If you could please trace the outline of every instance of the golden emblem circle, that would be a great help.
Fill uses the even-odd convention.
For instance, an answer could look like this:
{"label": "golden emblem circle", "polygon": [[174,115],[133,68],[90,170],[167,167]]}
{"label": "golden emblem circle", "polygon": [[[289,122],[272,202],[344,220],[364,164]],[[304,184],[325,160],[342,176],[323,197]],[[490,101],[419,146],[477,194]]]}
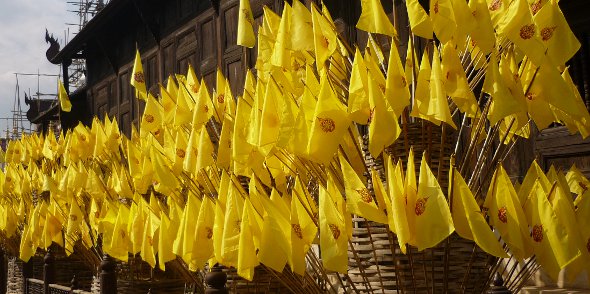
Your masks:
{"label": "golden emblem circle", "polygon": [[434,4],[434,12],[436,15],[439,11],[439,3],[437,0]]}
{"label": "golden emblem circle", "polygon": [[531,11],[533,16],[541,9],[542,5],[541,0],[538,0],[530,5]]}
{"label": "golden emblem circle", "polygon": [[217,98],[218,103],[224,103],[225,99],[224,94],[219,94]]}
{"label": "golden emblem circle", "polygon": [[207,239],[212,239],[213,235],[213,231],[212,228],[208,227],[205,228],[207,234],[207,236],[206,234]]}
{"label": "golden emblem circle", "polygon": [[190,85],[192,92],[196,92],[194,93],[198,92],[199,88],[198,84],[194,83]]}
{"label": "golden emblem circle", "polygon": [[178,148],[176,148],[176,155],[180,158],[184,158],[186,154],[185,151],[185,150]]}
{"label": "golden emblem circle", "polygon": [[150,246],[153,246],[153,238],[151,236],[147,236],[147,241]]}
{"label": "golden emblem circle", "polygon": [[541,242],[543,239],[543,226],[539,224],[540,225],[534,225],[532,229],[532,237],[535,242]]}
{"label": "golden emblem circle", "polygon": [[335,121],[333,119],[329,118],[323,118],[317,117],[318,120],[320,124],[320,128],[321,128],[323,132],[330,133],[334,131],[336,127]]}
{"label": "golden emblem circle", "polygon": [[371,203],[373,200],[372,195],[371,197],[370,191],[366,188],[362,188],[364,189],[359,189],[355,191],[360,195],[363,202],[367,203]]}
{"label": "golden emblem circle", "polygon": [[507,215],[507,208],[504,206],[498,210],[498,219],[503,223],[507,223],[508,220]]}
{"label": "golden emblem circle", "polygon": [[145,117],[146,122],[151,123],[153,123],[155,120],[154,116],[150,114],[147,114]]}
{"label": "golden emblem circle", "polygon": [[299,224],[293,224],[291,225],[293,230],[295,234],[299,239],[303,239],[302,232],[302,230]]}
{"label": "golden emblem circle", "polygon": [[426,198],[420,198],[416,201],[415,208],[415,214],[418,216],[422,215],[425,212],[426,208],[426,203],[428,199]]}
{"label": "golden emblem circle", "polygon": [[341,233],[341,232],[337,225],[333,224],[329,224],[329,227],[332,234],[335,240],[336,240],[340,237]]}
{"label": "golden emblem circle", "polygon": [[551,27],[546,27],[541,30],[540,33],[541,36],[543,41],[548,41],[552,37],[554,32],[557,27],[555,26]]}
{"label": "golden emblem circle", "polygon": [[521,27],[520,32],[519,34],[522,39],[525,40],[531,39],[534,36],[535,32],[535,25],[533,24],[529,24]]}
{"label": "golden emblem circle", "polygon": [[140,83],[145,83],[145,80],[143,72],[138,72],[134,74],[134,78],[135,82]]}
{"label": "golden emblem circle", "polygon": [[78,217],[75,215],[70,215],[70,220],[75,222],[76,220],[77,222]]}
{"label": "golden emblem circle", "polygon": [[488,7],[490,11],[496,11],[500,9],[502,5],[502,0],[493,0]]}

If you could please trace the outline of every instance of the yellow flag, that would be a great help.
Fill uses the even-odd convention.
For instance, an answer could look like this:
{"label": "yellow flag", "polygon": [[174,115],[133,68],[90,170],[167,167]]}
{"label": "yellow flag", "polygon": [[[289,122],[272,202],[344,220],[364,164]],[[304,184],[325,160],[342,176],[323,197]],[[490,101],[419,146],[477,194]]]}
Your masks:
{"label": "yellow flag", "polygon": [[70,112],[71,110],[72,105],[70,101],[67,93],[63,84],[60,79],[59,81],[58,79],[58,99],[60,104],[60,108],[65,112]]}
{"label": "yellow flag", "polygon": [[533,19],[539,31],[541,40],[547,49],[546,55],[550,59],[552,64],[558,66],[564,65],[580,48],[581,44],[571,30],[557,2],[555,1],[549,1],[534,15]]}
{"label": "yellow flag", "polygon": [[456,31],[457,26],[454,13],[453,6],[450,0],[435,0],[430,2],[430,18],[432,22],[434,32],[439,40],[444,44],[448,42],[452,38]]}
{"label": "yellow flag", "polygon": [[226,116],[223,123],[218,145],[217,164],[218,168],[223,168],[229,171],[232,161],[232,141],[234,125],[234,120],[231,118]]}
{"label": "yellow flag", "polygon": [[204,266],[206,261],[214,255],[213,242],[213,231],[215,219],[215,205],[211,199],[207,196],[204,196],[201,204],[198,215],[196,226],[194,233],[192,253],[192,259],[189,265],[190,270],[202,269]]}
{"label": "yellow flag", "polygon": [[478,246],[491,255],[502,258],[509,257],[498,242],[496,237],[485,220],[481,211],[471,191],[456,168],[452,167],[449,178],[449,194],[452,200],[452,215],[455,228],[458,234],[465,239],[474,240]]}
{"label": "yellow flag", "polygon": [[498,24],[496,31],[498,35],[506,37],[516,45],[521,50],[522,50],[535,65],[540,65],[542,62],[545,54],[544,49],[544,45],[539,37],[539,29],[533,21],[529,7],[529,6],[526,0],[514,0],[502,15],[502,17]]}
{"label": "yellow flag", "polygon": [[488,119],[492,125],[507,116],[515,113],[519,111],[520,107],[518,100],[514,99],[510,93],[510,91],[506,86],[498,68],[498,63],[495,56],[497,54],[493,53],[490,55],[490,59],[484,83],[482,90],[492,96],[492,103],[488,115]]}
{"label": "yellow flag", "polygon": [[163,111],[162,106],[152,95],[148,95],[144,112],[142,118],[140,128],[140,133],[145,137],[145,131],[153,133],[159,132],[163,132]]}
{"label": "yellow flag", "polygon": [[408,224],[408,220],[406,216],[406,198],[404,192],[404,181],[401,161],[398,161],[394,169],[392,159],[389,159],[387,165],[388,187],[391,200],[391,208],[392,214],[387,216],[393,220],[389,221],[395,226],[389,228],[396,234],[402,253],[406,254],[406,246],[409,242],[410,238],[410,230]]}
{"label": "yellow flag", "polygon": [[227,201],[225,213],[225,218],[223,226],[223,231],[221,249],[221,253],[224,265],[237,267],[238,263],[239,249],[239,243],[243,208],[244,204],[242,198],[232,182],[228,183],[229,188],[227,196]]}
{"label": "yellow flag", "polygon": [[203,125],[200,132],[199,138],[198,153],[197,157],[195,174],[201,170],[209,166],[214,164],[215,162],[213,158],[214,154],[214,148],[210,138],[207,130],[205,126]]}
{"label": "yellow flag", "polygon": [[365,31],[371,33],[377,33],[392,36],[392,37],[397,35],[396,31],[389,19],[382,6],[380,0],[361,0],[362,13],[356,25],[357,28]]}
{"label": "yellow flag", "polygon": [[408,208],[410,208],[414,221],[409,228],[413,237],[413,245],[417,247],[419,251],[436,246],[453,232],[454,228],[452,219],[448,204],[444,195],[436,178],[428,166],[426,159],[426,154],[423,154],[420,169],[420,174],[416,197],[415,199],[408,198]]}
{"label": "yellow flag", "polygon": [[590,182],[582,173],[576,166],[574,163],[566,175],[567,182],[569,187],[570,191],[577,194],[579,198],[583,194],[590,188]]}
{"label": "yellow flag", "polygon": [[258,258],[260,262],[278,272],[281,272],[286,264],[291,253],[292,246],[291,243],[291,224],[289,220],[290,214],[289,208],[286,205],[275,189],[273,189],[272,194],[274,198],[272,202],[265,201],[264,208],[265,212],[260,249],[258,253]]}
{"label": "yellow flag", "polygon": [[192,255],[195,248],[194,244],[195,240],[195,232],[197,223],[198,215],[200,211],[201,201],[191,192],[189,192],[182,216],[179,228],[173,244],[173,253],[179,256],[189,265],[191,264],[193,259]]}
{"label": "yellow flag", "polygon": [[252,13],[249,0],[240,0],[239,14],[238,19],[237,44],[243,46],[251,48],[255,46],[256,40],[253,27],[254,23],[254,19]]}
{"label": "yellow flag", "polygon": [[269,154],[271,150],[276,144],[278,139],[280,128],[280,120],[279,109],[281,109],[284,102],[282,100],[282,94],[277,84],[273,81],[269,81],[266,86],[260,124],[258,139],[258,146],[265,157]]}
{"label": "yellow flag", "polygon": [[196,103],[194,106],[192,117],[192,121],[193,127],[199,128],[203,125],[207,123],[214,113],[214,109],[216,109],[211,100],[208,89],[203,80],[201,80],[201,85],[198,94],[196,98]]}
{"label": "yellow flag", "polygon": [[146,212],[146,219],[144,227],[144,236],[142,241],[140,254],[141,258],[145,261],[154,269],[156,264],[156,259],[155,254],[157,251],[157,247],[154,249],[155,241],[159,238],[157,233],[160,226],[160,220],[153,212],[148,209]]}
{"label": "yellow flag", "polygon": [[161,270],[165,272],[165,263],[169,261],[174,260],[176,257],[173,252],[173,242],[170,241],[175,239],[175,231],[172,227],[170,218],[163,212],[161,212],[160,217],[161,223],[160,223],[158,243],[158,265]]}
{"label": "yellow flag", "polygon": [[323,72],[321,85],[322,85],[314,113],[314,119],[311,127],[311,131],[309,141],[307,145],[310,157],[317,162],[328,162],[331,160],[348,128],[350,123],[345,107],[338,99],[331,83],[328,78],[327,73]]}
{"label": "yellow flag", "polygon": [[270,61],[273,66],[281,67],[283,69],[287,69],[291,68],[291,63],[290,65],[291,57],[291,31],[290,33],[291,25],[291,19],[292,11],[291,6],[287,3],[285,3],[276,38],[274,45],[273,52]]}
{"label": "yellow flag", "polygon": [[371,114],[369,118],[369,151],[373,157],[378,157],[384,149],[392,144],[399,136],[402,133],[397,120],[397,115],[393,112],[385,99],[384,94],[372,77],[367,77],[368,87],[369,105],[371,110]]}
{"label": "yellow flag", "polygon": [[191,122],[191,118],[193,109],[194,108],[194,104],[188,93],[182,84],[178,90],[177,101],[175,109],[174,118],[174,126],[177,127],[185,125]]}
{"label": "yellow flag", "polygon": [[103,246],[106,252],[114,258],[118,259],[122,261],[127,261],[128,257],[129,248],[130,242],[128,228],[129,212],[129,208],[121,204],[119,207],[116,219],[111,235],[112,235],[110,245],[109,243],[107,247],[103,242]]}
{"label": "yellow flag", "polygon": [[75,197],[71,199],[66,234],[66,243],[65,245],[66,253],[68,256],[73,252],[73,248],[74,244],[78,241],[81,230],[81,226],[84,221],[84,217],[83,213],[80,208]]}
{"label": "yellow flag", "polygon": [[433,23],[424,9],[421,5],[418,0],[407,0],[406,4],[408,15],[409,20],[411,28],[413,34],[427,39],[433,39]]}
{"label": "yellow flag", "polygon": [[452,8],[456,23],[457,24],[455,33],[453,37],[456,43],[463,45],[468,35],[473,33],[477,26],[477,22],[476,18],[472,13],[468,5],[467,1],[459,0],[451,0]]}
{"label": "yellow flag", "polygon": [[523,210],[511,182],[502,165],[498,165],[490,184],[484,205],[488,210],[488,214],[491,223],[499,232],[503,240],[508,246],[511,252],[517,260],[522,260],[531,256],[533,252],[530,242],[528,226]]}
{"label": "yellow flag", "polygon": [[[413,37],[410,35],[408,40],[407,47],[406,58],[404,68],[405,75],[408,85],[411,85],[412,83],[417,82],[417,74],[415,65],[419,63],[414,47]],[[414,74],[415,75],[416,75],[416,82],[415,80]]]}
{"label": "yellow flag", "polygon": [[172,100],[175,104],[177,102],[178,88],[178,87],[172,76],[173,75],[170,75],[167,80],[166,85],[166,91],[169,93]]}
{"label": "yellow flag", "polygon": [[243,206],[242,219],[238,221],[240,226],[239,233],[239,245],[237,263],[237,274],[249,281],[252,281],[254,276],[255,268],[259,263],[256,257],[257,252],[254,244],[251,226],[255,221],[255,212],[248,198],[246,198]]}
{"label": "yellow flag", "polygon": [[373,196],[363,183],[342,154],[339,154],[339,159],[343,176],[345,188],[347,210],[351,213],[365,218],[369,220],[381,223],[387,223],[387,218],[384,211],[380,210]]}
{"label": "yellow flag", "polygon": [[[471,0],[468,4],[471,13],[474,17],[476,27],[469,34],[472,43],[476,46],[485,54],[487,54],[491,52],[495,43],[495,36],[494,29],[486,0]],[[495,1],[498,3],[503,3],[500,1]],[[458,38],[457,42],[459,42]]]}
{"label": "yellow flag", "polygon": [[[444,78],[445,76],[444,83],[446,93],[455,103],[459,109],[470,117],[477,117],[479,110],[478,105],[474,95],[469,86],[465,72],[456,50],[456,44],[453,42],[448,42],[443,46],[442,59],[442,71]],[[460,2],[464,2],[461,0],[457,1]]]}
{"label": "yellow flag", "polygon": [[135,89],[137,98],[143,100],[147,99],[147,90],[144,72],[139,51],[137,48],[134,63],[133,70],[132,70],[130,83]]}
{"label": "yellow flag", "polygon": [[311,51],[314,50],[314,43],[309,41],[314,37],[313,33],[312,18],[310,11],[298,0],[297,1],[293,1],[291,21],[291,45],[293,50]]}
{"label": "yellow flag", "polygon": [[410,105],[410,94],[408,84],[408,80],[406,76],[402,65],[397,46],[395,44],[394,39],[392,39],[387,71],[385,96],[397,118],[400,116],[405,108]]}
{"label": "yellow flag", "polygon": [[319,219],[320,227],[320,247],[323,266],[328,270],[336,271],[345,274],[348,270],[348,243],[345,220],[343,215],[339,212],[337,207],[332,198],[324,188],[320,185],[319,205],[320,209]]}
{"label": "yellow flag", "polygon": [[[292,196],[290,221],[291,225],[291,245],[292,243],[291,254],[289,257],[289,264],[293,272],[303,276],[305,272],[306,268],[305,256],[310,248],[313,241],[316,237],[317,232],[317,228],[314,223],[313,212],[306,209],[302,202],[303,201],[307,201],[307,199],[300,197],[306,197],[300,193],[302,192],[297,193],[294,189]],[[296,178],[296,188],[301,188],[298,183],[300,179]]]}
{"label": "yellow flag", "polygon": [[316,66],[318,70],[323,68],[326,61],[334,52],[338,46],[337,39],[337,35],[332,25],[317,9],[315,5],[312,5],[311,11],[312,17],[314,39],[314,43],[316,60]]}
{"label": "yellow flag", "polygon": [[223,123],[223,120],[226,113],[233,117],[235,113],[236,109],[236,105],[232,93],[230,86],[227,80],[223,75],[220,69],[218,67],[217,74],[217,79],[216,86],[213,97],[213,104],[216,112],[216,116],[219,122]]}
{"label": "yellow flag", "polygon": [[[582,241],[582,244],[589,244],[590,242],[590,194],[589,192],[586,192],[582,195],[578,196],[576,200],[580,200],[577,204],[577,209],[575,213],[579,231],[580,237]],[[569,266],[568,265],[566,274],[570,281],[574,279],[578,274],[585,271],[585,277],[590,277],[590,268],[587,267],[590,261],[590,252],[583,250],[582,246],[582,256],[576,260]]]}
{"label": "yellow flag", "polygon": [[551,184],[549,180],[544,173],[542,169],[538,164],[535,159],[531,164],[527,172],[517,193],[518,197],[520,203],[524,203],[530,194],[534,184],[538,181],[541,185],[545,192],[549,192],[551,188]]}
{"label": "yellow flag", "polygon": [[[524,208],[527,214],[530,218],[531,233],[533,249],[538,262],[554,281],[558,280],[559,273],[561,269],[570,263],[576,258],[580,256],[581,252],[568,234],[566,227],[553,210],[551,204],[548,199],[552,195],[547,195],[542,188],[539,183],[536,183],[532,190]],[[555,193],[554,187],[550,193]]]}
{"label": "yellow flag", "polygon": [[456,125],[453,121],[449,108],[448,102],[444,87],[441,67],[440,56],[437,49],[435,47],[433,57],[433,65],[431,69],[427,52],[425,50],[421,63],[418,79],[418,84],[415,97],[414,106],[410,115],[427,120],[437,125],[444,122],[456,129]]}
{"label": "yellow flag", "polygon": [[367,68],[359,49],[356,47],[354,59],[352,66],[349,89],[348,108],[347,110],[352,120],[360,124],[366,124],[370,115],[370,110],[367,92]]}

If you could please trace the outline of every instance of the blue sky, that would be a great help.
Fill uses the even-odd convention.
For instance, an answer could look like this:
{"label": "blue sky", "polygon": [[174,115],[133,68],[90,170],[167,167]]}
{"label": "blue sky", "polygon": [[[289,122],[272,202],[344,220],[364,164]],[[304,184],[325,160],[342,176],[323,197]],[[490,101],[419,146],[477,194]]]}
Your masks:
{"label": "blue sky", "polygon": [[[44,38],[46,28],[57,37],[63,48],[63,43],[70,29],[68,40],[73,37],[75,27],[66,25],[66,23],[77,23],[78,19],[75,13],[66,11],[74,8],[67,5],[66,0],[0,0],[0,118],[10,117],[15,98],[16,82],[15,72],[33,73],[58,74],[60,70],[59,67],[48,62],[45,56],[45,52],[48,47]],[[37,92],[37,77],[19,76],[19,80],[21,104],[24,111],[28,110],[28,106],[24,105],[24,91],[33,93]],[[44,77],[39,80],[39,89],[41,93],[56,93],[57,81],[55,77]],[[0,133],[3,138],[7,128],[5,120],[0,120]]]}

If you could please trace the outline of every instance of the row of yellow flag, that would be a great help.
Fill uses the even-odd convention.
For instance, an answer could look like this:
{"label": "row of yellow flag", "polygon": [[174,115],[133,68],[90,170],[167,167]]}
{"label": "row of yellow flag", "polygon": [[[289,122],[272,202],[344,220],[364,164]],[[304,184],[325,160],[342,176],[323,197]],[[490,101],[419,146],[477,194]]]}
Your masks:
{"label": "row of yellow flag", "polygon": [[[251,280],[254,268],[259,262],[279,271],[287,264],[296,274],[305,272],[305,256],[313,244],[319,244],[324,268],[341,272],[347,271],[347,252],[351,234],[351,213],[390,226],[405,252],[407,243],[421,250],[434,246],[456,230],[463,238],[474,239],[481,248],[495,256],[506,257],[505,248],[519,260],[536,254],[537,260],[553,274],[570,263],[581,271],[588,257],[581,243],[589,236],[576,225],[588,211],[581,191],[577,211],[567,191],[576,189],[556,176],[553,183],[528,175],[517,193],[501,166],[495,172],[484,204],[493,232],[461,175],[452,169],[447,197],[423,157],[417,177],[411,151],[404,174],[401,161],[386,160],[386,183],[372,170],[373,192],[366,188],[364,155],[361,150],[357,125],[368,125],[370,154],[376,158],[404,132],[399,120],[406,108],[412,117],[457,128],[453,116],[456,108],[473,121],[481,118],[483,100],[477,101],[472,89],[483,79],[483,91],[491,96],[487,119],[503,133],[524,137],[529,135],[529,116],[540,129],[558,121],[587,137],[590,117],[567,71],[561,67],[579,47],[554,0],[536,4],[534,14],[527,1],[432,1],[429,16],[416,0],[406,2],[413,34],[430,40],[434,33],[441,44],[425,51],[420,61],[410,38],[404,67],[397,49],[396,31],[377,0],[362,1],[362,13],[357,28],[373,33],[390,35],[391,44],[388,57],[371,33],[364,52],[343,42],[327,9],[286,3],[281,17],[265,7],[262,25],[254,36],[252,13],[247,0],[240,1],[238,44],[258,48],[257,77],[247,71],[243,95],[234,100],[227,80],[219,70],[212,93],[191,66],[186,74],[170,77],[157,98],[148,93],[138,50],[130,82],[146,105],[139,130],[133,128],[131,139],[121,135],[116,121],[94,119],[91,129],[81,124],[63,135],[32,136],[10,142],[5,155],[7,166],[0,178],[2,192],[0,230],[7,236],[20,235],[22,260],[28,259],[38,247],[45,248],[55,241],[71,253],[77,241],[85,247],[95,246],[100,235],[104,252],[125,261],[129,253],[138,253],[153,266],[180,257],[193,271],[208,261],[236,267],[241,275]],[[49,198],[32,201],[41,192],[49,192]],[[66,95],[60,94],[63,110],[67,109]],[[249,178],[246,190],[240,179]]]}

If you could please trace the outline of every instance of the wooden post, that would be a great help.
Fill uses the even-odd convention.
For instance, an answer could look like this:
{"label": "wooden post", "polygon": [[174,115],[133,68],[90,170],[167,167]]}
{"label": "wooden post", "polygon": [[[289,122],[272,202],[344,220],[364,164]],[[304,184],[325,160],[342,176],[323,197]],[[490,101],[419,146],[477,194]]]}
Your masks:
{"label": "wooden post", "polygon": [[45,294],[49,294],[49,284],[51,284],[55,282],[55,258],[53,254],[52,255],[52,251],[51,247],[49,248],[48,248],[47,252],[44,258],[43,275],[44,292]]}
{"label": "wooden post", "polygon": [[0,294],[6,294],[7,290],[8,269],[6,256],[4,250],[0,246]]}
{"label": "wooden post", "polygon": [[103,259],[100,266],[101,271],[100,274],[100,294],[117,294],[117,283],[116,262],[108,255],[104,253]]}
{"label": "wooden post", "polygon": [[504,286],[504,282],[500,273],[496,272],[493,283],[493,286],[486,292],[489,294],[512,294],[512,292],[508,288]]}
{"label": "wooden post", "polygon": [[28,278],[32,278],[33,272],[33,263],[32,258],[27,262],[23,262],[22,265],[22,278],[23,276],[22,283],[23,281],[22,289],[25,293],[29,293],[28,284]]}
{"label": "wooden post", "polygon": [[227,274],[222,270],[223,268],[219,264],[215,264],[211,269],[205,276],[205,281],[207,285],[205,292],[207,294],[225,294],[229,293],[226,287],[227,278]]}
{"label": "wooden post", "polygon": [[76,276],[74,273],[72,280],[71,279],[71,283],[70,287],[71,291],[70,293],[74,293],[74,290],[77,290],[79,286],[78,283],[77,278],[76,280]]}

